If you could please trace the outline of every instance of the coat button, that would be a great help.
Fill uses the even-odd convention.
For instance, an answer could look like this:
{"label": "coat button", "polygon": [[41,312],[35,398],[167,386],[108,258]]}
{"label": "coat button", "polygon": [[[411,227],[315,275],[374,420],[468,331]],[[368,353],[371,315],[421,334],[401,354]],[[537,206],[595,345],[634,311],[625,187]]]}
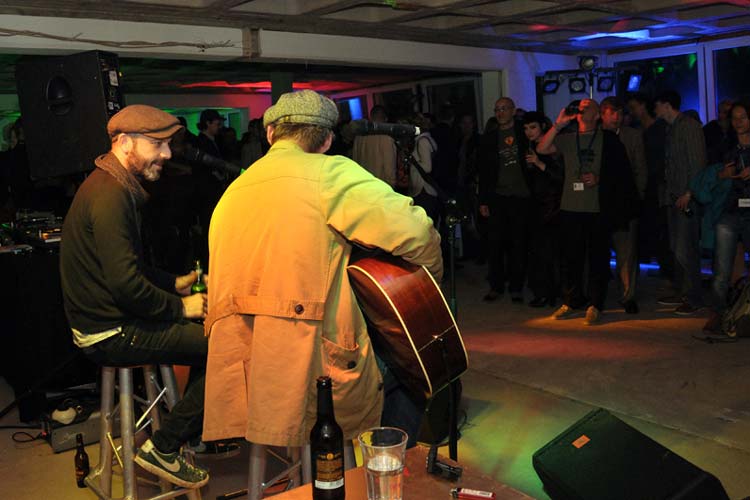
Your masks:
{"label": "coat button", "polygon": [[349,361],[347,365],[347,369],[352,369],[356,367],[356,362],[354,361]]}
{"label": "coat button", "polygon": [[297,304],[296,306],[295,304],[294,310],[296,314],[301,314],[304,312],[304,308],[301,304]]}

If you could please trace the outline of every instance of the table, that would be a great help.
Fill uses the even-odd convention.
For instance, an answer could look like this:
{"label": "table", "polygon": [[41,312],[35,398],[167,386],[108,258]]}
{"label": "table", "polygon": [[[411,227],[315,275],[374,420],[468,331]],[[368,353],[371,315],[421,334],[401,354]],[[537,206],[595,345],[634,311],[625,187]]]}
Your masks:
{"label": "table", "polygon": [[[462,478],[454,482],[426,473],[426,459],[429,448],[422,446],[417,446],[407,451],[404,478],[403,500],[442,500],[451,498],[450,492],[452,488],[461,487],[496,492],[496,500],[527,500],[532,498],[477,471],[468,466],[462,465],[442,456],[438,457],[441,462],[463,467]],[[367,500],[364,467],[358,467],[345,472],[346,500]],[[272,497],[275,500],[310,500],[312,496],[311,485],[307,484]]]}

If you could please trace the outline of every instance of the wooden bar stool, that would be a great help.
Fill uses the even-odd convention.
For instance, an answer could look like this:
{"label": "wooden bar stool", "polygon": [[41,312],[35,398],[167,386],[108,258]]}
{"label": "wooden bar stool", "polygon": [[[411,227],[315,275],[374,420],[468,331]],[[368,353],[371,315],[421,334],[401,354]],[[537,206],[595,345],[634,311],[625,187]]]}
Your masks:
{"label": "wooden bar stool", "polygon": [[[277,453],[269,446],[251,443],[250,450],[248,485],[248,500],[261,500],[266,489],[284,477],[288,477],[290,481],[285,491],[290,489],[312,482],[310,455],[310,446],[298,447],[287,447],[287,455],[283,456]],[[268,454],[285,464],[286,468],[268,480],[264,480]],[[352,441],[344,441],[344,464],[345,470],[356,467],[353,445]]]}
{"label": "wooden bar stool", "polygon": [[[160,427],[159,403],[164,398],[170,410],[179,399],[175,377],[171,365],[160,365],[160,371],[164,387],[160,387],[154,365],[117,367],[102,366],[99,464],[90,472],[85,481],[88,487],[102,500],[115,500],[111,493],[112,487],[113,457],[122,469],[123,485],[123,496],[118,498],[125,500],[138,500],[136,475],[135,452],[135,434],[150,424],[154,432]],[[160,480],[159,485],[162,493],[145,500],[165,500],[185,494],[190,500],[201,500],[200,489],[175,488],[168,481]],[[133,394],[132,369],[143,367],[147,397],[145,401]],[[120,424],[121,446],[117,447],[112,436],[113,422],[119,416]],[[136,421],[134,410],[134,398],[146,405],[146,412]],[[118,379],[119,393],[119,403],[114,404],[116,374]]]}

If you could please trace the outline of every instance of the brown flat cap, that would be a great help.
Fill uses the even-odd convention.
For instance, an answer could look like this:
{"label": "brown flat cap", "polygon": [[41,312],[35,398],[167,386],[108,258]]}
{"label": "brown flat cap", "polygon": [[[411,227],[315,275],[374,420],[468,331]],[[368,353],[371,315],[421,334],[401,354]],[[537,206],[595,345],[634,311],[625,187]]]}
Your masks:
{"label": "brown flat cap", "polygon": [[338,110],[335,103],[330,99],[311,90],[304,90],[282,94],[276,104],[267,109],[263,117],[263,127],[276,123],[298,123],[322,126],[331,129],[336,125],[338,118]]}
{"label": "brown flat cap", "polygon": [[138,104],[127,106],[117,113],[108,121],[107,130],[111,139],[121,133],[130,133],[141,134],[156,139],[168,139],[183,127],[176,117],[157,108],[151,106]]}

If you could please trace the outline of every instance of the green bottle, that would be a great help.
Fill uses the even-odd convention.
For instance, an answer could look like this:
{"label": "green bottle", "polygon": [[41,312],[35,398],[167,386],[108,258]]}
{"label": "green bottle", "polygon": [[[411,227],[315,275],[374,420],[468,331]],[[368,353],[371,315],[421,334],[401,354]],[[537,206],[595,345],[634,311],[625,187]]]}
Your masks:
{"label": "green bottle", "polygon": [[202,293],[207,293],[207,286],[204,280],[202,267],[201,266],[200,260],[196,260],[194,270],[197,274],[197,278],[191,287],[191,294]]}

